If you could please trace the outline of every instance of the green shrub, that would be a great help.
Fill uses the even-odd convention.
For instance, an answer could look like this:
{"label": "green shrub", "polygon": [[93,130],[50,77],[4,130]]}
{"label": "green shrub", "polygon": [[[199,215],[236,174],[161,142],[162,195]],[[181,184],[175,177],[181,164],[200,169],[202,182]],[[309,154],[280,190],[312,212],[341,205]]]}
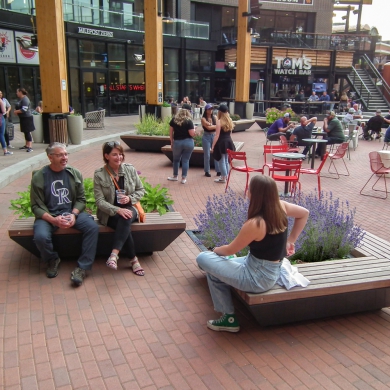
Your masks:
{"label": "green shrub", "polygon": [[241,119],[241,117],[237,114],[231,114],[230,116],[232,121],[237,121]]}
{"label": "green shrub", "polygon": [[135,125],[138,135],[145,135],[154,136],[152,135],[161,136],[169,136],[169,123],[171,118],[167,117],[163,122],[161,119],[157,119],[154,115],[147,114],[143,117],[142,121],[136,124]]}
{"label": "green shrub", "polygon": [[141,177],[141,180],[144,186],[145,190],[145,194],[143,198],[142,198],[140,202],[145,212],[158,211],[160,215],[166,214],[168,206],[173,204],[173,201],[168,193],[168,188],[162,187],[158,184],[154,187],[145,180],[145,178]]}

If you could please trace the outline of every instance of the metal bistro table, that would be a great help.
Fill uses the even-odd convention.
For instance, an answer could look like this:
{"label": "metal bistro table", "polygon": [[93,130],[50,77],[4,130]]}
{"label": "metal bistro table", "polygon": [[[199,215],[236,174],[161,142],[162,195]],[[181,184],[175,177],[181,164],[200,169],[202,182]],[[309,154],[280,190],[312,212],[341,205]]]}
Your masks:
{"label": "metal bistro table", "polygon": [[[273,153],[273,155],[274,157],[279,158],[290,160],[294,160],[303,159],[305,156],[303,154],[299,153],[289,153],[285,152],[287,153]],[[285,183],[284,195],[283,193],[280,195],[287,196],[285,197],[290,196],[289,188],[289,184],[290,183],[286,182]],[[286,176],[289,176],[290,172],[289,170],[286,170]]]}
{"label": "metal bistro table", "polygon": [[316,144],[323,143],[327,143],[328,141],[323,139],[311,138],[306,138],[301,140],[309,143],[310,141],[312,144],[311,162],[311,168],[314,169],[315,152]]}

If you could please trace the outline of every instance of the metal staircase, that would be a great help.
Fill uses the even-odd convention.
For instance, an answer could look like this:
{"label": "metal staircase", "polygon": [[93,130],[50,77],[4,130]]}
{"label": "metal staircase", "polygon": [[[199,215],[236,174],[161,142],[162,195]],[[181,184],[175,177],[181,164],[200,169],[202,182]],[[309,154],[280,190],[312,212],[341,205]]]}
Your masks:
{"label": "metal staircase", "polygon": [[383,93],[385,90],[390,94],[390,88],[367,56],[366,55],[362,57],[364,66],[365,69],[355,69],[353,66],[351,73],[346,77],[353,90],[355,91],[363,106],[364,111],[373,112],[378,109],[386,112],[390,109],[390,104],[386,99]]}

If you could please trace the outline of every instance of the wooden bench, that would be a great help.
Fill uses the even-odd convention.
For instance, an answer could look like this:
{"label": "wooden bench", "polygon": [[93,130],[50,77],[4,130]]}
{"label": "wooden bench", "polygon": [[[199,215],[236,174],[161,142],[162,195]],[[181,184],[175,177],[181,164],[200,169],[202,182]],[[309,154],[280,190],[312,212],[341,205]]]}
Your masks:
{"label": "wooden bench", "polygon": [[[163,250],[179,236],[186,229],[186,223],[179,212],[168,212],[161,216],[157,213],[146,213],[146,222],[142,223],[137,222],[132,224],[132,233],[137,254],[145,254]],[[72,257],[78,257],[81,251],[81,234],[77,229],[70,228],[68,229],[58,229],[53,235],[53,243],[61,258]],[[16,219],[9,228],[8,232],[11,239],[36,256],[40,257],[39,252],[33,241],[33,228],[34,218],[25,218],[23,219]],[[108,256],[111,252],[114,231],[110,228],[99,224],[99,236],[97,248],[97,255]]]}
{"label": "wooden bench", "polygon": [[252,294],[233,289],[235,293],[262,326],[266,326],[328,317],[382,309],[384,307],[390,306],[390,243],[367,232],[362,247],[354,254],[360,256],[367,256],[340,260],[302,264],[298,265],[299,272],[310,280],[310,284],[305,288],[295,287],[288,291],[283,287],[277,285],[267,292],[259,294]]}

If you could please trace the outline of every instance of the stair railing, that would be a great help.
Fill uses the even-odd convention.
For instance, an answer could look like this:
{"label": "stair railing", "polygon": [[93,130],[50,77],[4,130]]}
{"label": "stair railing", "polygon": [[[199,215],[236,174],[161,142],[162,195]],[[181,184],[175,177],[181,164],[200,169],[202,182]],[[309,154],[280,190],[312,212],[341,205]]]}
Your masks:
{"label": "stair railing", "polygon": [[[386,81],[366,54],[365,54],[360,57],[363,59],[363,64],[366,64],[371,72],[374,74],[376,81],[372,80],[374,84],[378,90],[383,96],[383,98],[386,102],[390,108],[390,104],[386,97],[384,93],[384,90],[387,94],[387,96],[390,96],[390,88]],[[381,84],[382,85],[378,86],[378,80],[380,80]],[[370,77],[371,78],[370,74],[368,74]]]}
{"label": "stair railing", "polygon": [[[352,66],[353,77],[352,77],[351,81],[355,89],[359,94],[360,99],[363,103],[366,108],[368,108],[369,102],[371,97],[371,93],[370,91],[354,67]],[[360,89],[359,92],[356,88],[356,83],[360,81]],[[367,93],[367,101],[363,96],[363,92]]]}

